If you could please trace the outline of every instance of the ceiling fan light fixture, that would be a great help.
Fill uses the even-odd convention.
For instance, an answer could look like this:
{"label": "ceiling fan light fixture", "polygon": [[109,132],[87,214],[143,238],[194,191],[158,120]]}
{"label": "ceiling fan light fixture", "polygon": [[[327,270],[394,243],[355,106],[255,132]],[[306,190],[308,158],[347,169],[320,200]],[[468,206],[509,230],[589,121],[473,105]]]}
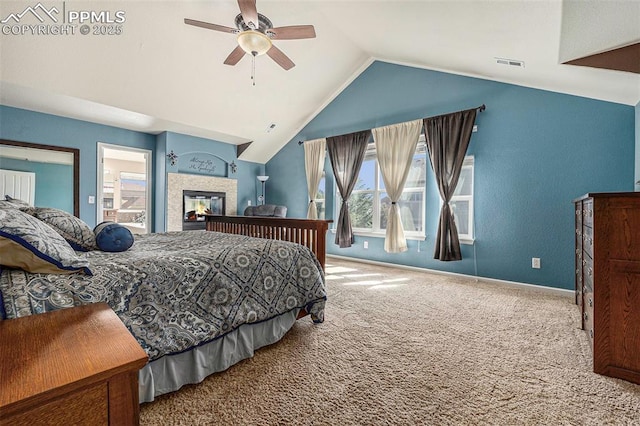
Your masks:
{"label": "ceiling fan light fixture", "polygon": [[237,35],[237,40],[239,45],[245,52],[254,56],[264,55],[271,47],[272,45],[271,39],[267,35],[255,30],[247,30],[249,31],[244,31]]}

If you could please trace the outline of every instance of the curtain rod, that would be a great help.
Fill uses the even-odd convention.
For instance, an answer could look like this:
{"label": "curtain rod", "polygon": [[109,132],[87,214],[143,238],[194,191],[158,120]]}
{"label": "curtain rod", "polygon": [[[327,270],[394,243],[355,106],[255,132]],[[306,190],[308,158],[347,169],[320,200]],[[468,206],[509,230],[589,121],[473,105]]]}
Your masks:
{"label": "curtain rod", "polygon": [[[487,105],[483,104],[481,106],[474,108],[476,109],[480,112],[482,112],[486,110],[486,106]],[[298,140],[298,145],[303,145],[305,141],[300,140],[299,142]],[[435,116],[431,117],[426,117],[428,118],[432,118],[437,117],[439,116]],[[440,114],[443,115],[449,115],[447,114]],[[460,111],[464,111],[466,110],[462,110]],[[448,114],[452,114],[454,113],[450,113]],[[458,112],[460,112],[459,110]]]}

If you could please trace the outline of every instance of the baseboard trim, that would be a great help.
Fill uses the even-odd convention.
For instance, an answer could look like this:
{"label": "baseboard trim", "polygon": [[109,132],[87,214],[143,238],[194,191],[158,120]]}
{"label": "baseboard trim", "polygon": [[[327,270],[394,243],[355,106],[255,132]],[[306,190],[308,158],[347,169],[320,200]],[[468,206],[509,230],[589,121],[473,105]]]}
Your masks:
{"label": "baseboard trim", "polygon": [[562,289],[540,285],[518,282],[492,278],[475,276],[464,274],[419,267],[391,263],[351,257],[331,254],[327,254],[326,258],[333,258],[356,262],[376,265],[408,270],[460,277],[475,281],[480,281],[499,284],[512,287],[527,288],[573,298],[576,293],[572,290]]}

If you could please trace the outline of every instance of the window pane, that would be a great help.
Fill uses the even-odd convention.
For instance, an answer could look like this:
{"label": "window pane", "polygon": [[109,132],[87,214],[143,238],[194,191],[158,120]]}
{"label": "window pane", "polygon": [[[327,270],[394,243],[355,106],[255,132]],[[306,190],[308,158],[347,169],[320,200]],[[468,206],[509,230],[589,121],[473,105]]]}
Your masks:
{"label": "window pane", "polygon": [[405,188],[421,188],[426,186],[426,155],[423,153],[414,155],[411,167],[405,184]]}
{"label": "window pane", "polygon": [[375,158],[370,159],[365,159],[361,167],[359,174],[358,180],[354,189],[361,190],[375,190]]}
{"label": "window pane", "polygon": [[373,192],[353,192],[349,201],[349,212],[353,228],[372,228],[373,208]]}
{"label": "window pane", "polygon": [[[400,199],[398,204],[400,211],[401,220],[405,231],[409,232],[418,231],[422,231],[422,219],[423,215],[422,211],[424,206],[423,192],[413,191],[405,191]],[[380,193],[380,229],[387,229],[388,216],[391,202],[386,193]]]}
{"label": "window pane", "polygon": [[120,209],[139,209],[144,210],[146,206],[146,178],[145,174],[125,172],[120,172],[120,178],[121,200]]}
{"label": "window pane", "polygon": [[317,209],[318,215],[318,219],[325,219],[325,201],[323,200],[316,200]]}
{"label": "window pane", "polygon": [[[414,155],[411,167],[405,184],[405,188],[421,188],[426,186],[426,155],[423,153]],[[379,174],[379,185],[380,191],[385,191],[385,187],[381,172]]]}
{"label": "window pane", "polygon": [[450,202],[451,209],[454,215],[456,225],[459,234],[470,235],[469,222],[469,201],[458,200]]}
{"label": "window pane", "polygon": [[325,177],[322,177],[319,184],[317,193],[315,199],[316,200],[323,200],[326,198],[325,195],[326,182]]}
{"label": "window pane", "polygon": [[455,191],[453,196],[462,195],[472,195],[472,167],[466,166],[462,168],[458,183]]}

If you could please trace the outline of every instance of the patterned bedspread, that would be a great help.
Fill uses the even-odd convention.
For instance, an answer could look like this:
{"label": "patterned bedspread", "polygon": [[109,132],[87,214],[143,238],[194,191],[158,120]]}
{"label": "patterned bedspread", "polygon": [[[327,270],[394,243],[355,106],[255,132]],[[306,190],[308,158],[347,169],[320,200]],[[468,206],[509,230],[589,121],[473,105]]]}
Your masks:
{"label": "patterned bedspread", "polygon": [[18,270],[4,269],[0,277],[0,290],[8,318],[14,318],[87,303],[106,302],[113,309],[153,360],[169,354],[178,353],[215,339],[244,324],[263,321],[296,308],[306,307],[314,322],[322,322],[326,297],[323,272],[315,256],[305,247],[292,243],[205,231],[192,231],[137,235],[133,246],[127,251],[119,253],[93,251],[80,254],[89,259],[93,277],[78,273],[69,275],[33,274]]}

